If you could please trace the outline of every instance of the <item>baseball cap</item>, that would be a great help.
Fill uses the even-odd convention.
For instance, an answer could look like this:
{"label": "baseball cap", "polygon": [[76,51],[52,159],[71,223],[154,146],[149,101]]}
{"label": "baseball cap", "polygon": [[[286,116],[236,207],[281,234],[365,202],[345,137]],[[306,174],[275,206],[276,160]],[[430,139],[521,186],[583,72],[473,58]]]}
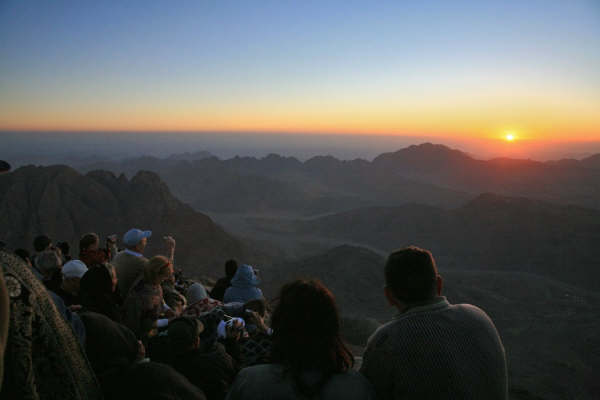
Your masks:
{"label": "baseball cap", "polygon": [[134,246],[138,244],[143,238],[147,238],[151,237],[152,233],[151,231],[143,231],[137,228],[133,228],[126,232],[123,237],[123,243],[127,246]]}
{"label": "baseball cap", "polygon": [[62,269],[62,273],[65,278],[80,278],[86,273],[88,269],[86,265],[82,261],[78,260],[71,260],[63,265]]}

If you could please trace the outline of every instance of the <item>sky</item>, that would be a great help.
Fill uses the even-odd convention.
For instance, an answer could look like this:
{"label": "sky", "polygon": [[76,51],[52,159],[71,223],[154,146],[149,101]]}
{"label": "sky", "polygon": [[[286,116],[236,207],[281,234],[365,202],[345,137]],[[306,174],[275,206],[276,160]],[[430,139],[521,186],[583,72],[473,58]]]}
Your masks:
{"label": "sky", "polygon": [[522,141],[600,141],[600,2],[595,0],[543,1],[399,1],[383,2],[331,1],[107,1],[54,1],[1,0],[0,5],[0,131],[157,131],[250,132],[428,136],[446,138],[501,139],[510,133]]}

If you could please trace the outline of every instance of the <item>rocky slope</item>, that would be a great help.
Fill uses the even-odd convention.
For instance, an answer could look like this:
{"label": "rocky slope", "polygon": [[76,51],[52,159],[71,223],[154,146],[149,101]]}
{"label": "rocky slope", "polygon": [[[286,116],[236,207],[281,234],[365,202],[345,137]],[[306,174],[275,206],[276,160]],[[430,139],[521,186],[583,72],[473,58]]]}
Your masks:
{"label": "rocky slope", "polygon": [[151,172],[139,172],[129,180],[123,175],[118,177],[107,171],[95,171],[83,175],[66,166],[36,167],[29,166],[18,169],[11,173],[0,176],[0,230],[2,239],[11,246],[30,248],[33,239],[37,234],[45,233],[55,240],[69,241],[76,255],[79,236],[90,231],[96,232],[102,237],[116,232],[120,236],[131,227],[153,230],[153,235],[148,248],[148,254],[162,253],[162,236],[173,235],[178,242],[177,263],[195,272],[207,272],[215,268],[221,269],[226,258],[236,257],[253,262],[263,262],[264,258],[227,233],[207,216],[195,211],[174,197],[156,174]]}

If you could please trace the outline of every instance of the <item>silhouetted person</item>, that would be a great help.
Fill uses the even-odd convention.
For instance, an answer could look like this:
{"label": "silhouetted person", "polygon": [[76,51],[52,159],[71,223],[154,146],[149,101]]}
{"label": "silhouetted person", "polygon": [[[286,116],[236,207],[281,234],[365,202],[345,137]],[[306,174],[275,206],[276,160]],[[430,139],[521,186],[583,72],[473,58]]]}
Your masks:
{"label": "silhouetted person", "polygon": [[231,286],[231,280],[235,274],[237,270],[238,266],[236,261],[232,259],[225,262],[225,270],[226,276],[221,278],[218,280],[210,293],[210,297],[219,301],[223,301],[224,296],[226,289]]}
{"label": "silhouetted person", "polygon": [[34,238],[33,245],[35,253],[33,257],[31,258],[32,270],[34,274],[38,279],[43,280],[43,273],[39,269],[37,263],[37,259],[40,254],[47,250],[51,250],[52,242],[50,238],[46,235],[39,235]]}
{"label": "silhouetted person", "polygon": [[61,271],[63,276],[61,287],[54,292],[62,298],[66,306],[81,305],[80,294],[80,281],[88,269],[86,265],[79,260],[71,260],[64,264]]}
{"label": "silhouetted person", "polygon": [[117,254],[112,263],[115,268],[119,282],[118,289],[122,298],[126,298],[131,287],[138,278],[143,275],[145,266],[148,260],[143,255],[148,239],[152,235],[152,231],[144,231],[134,228],[125,233],[123,237],[123,243],[126,247],[126,249]]}
{"label": "silhouetted person", "polygon": [[222,344],[214,341],[204,342],[201,338],[204,328],[203,324],[199,319],[192,317],[179,317],[169,324],[168,335],[172,357],[171,365],[192,383],[203,390],[209,400],[218,400],[224,398],[237,373],[235,362],[227,352]]}
{"label": "silhouetted person", "polygon": [[88,266],[107,263],[112,259],[110,247],[112,242],[107,242],[107,248],[100,248],[100,240],[98,235],[92,232],[83,235],[80,240],[79,245],[79,259]]}
{"label": "silhouetted person", "polygon": [[59,248],[62,254],[63,259],[63,263],[65,263],[71,260],[72,260],[72,258],[70,254],[70,246],[68,242],[64,241],[62,242],[58,242],[56,245],[57,248]]}
{"label": "silhouetted person", "polygon": [[62,284],[63,279],[61,271],[62,267],[62,259],[54,250],[47,250],[38,255],[37,260],[37,269],[42,275],[42,281],[46,288],[54,292],[58,292]]}
{"label": "silhouetted person", "polygon": [[260,283],[260,279],[257,275],[253,267],[246,264],[244,264],[238,267],[231,281],[231,285],[225,292],[223,302],[227,303],[234,302],[244,303],[251,300],[263,298],[263,294],[261,290],[258,286]]}
{"label": "silhouetted person", "polygon": [[360,373],[352,371],[353,356],[343,342],[340,335],[340,321],[334,298],[330,291],[318,281],[298,280],[283,286],[280,293],[279,302],[272,316],[273,339],[272,358],[273,364],[258,365],[243,369],[238,375],[226,399],[234,400],[241,399],[293,399],[316,398],[323,400],[336,399],[375,399],[375,394],[370,384]]}
{"label": "silhouetted person", "polygon": [[390,304],[398,309],[399,313],[392,321],[379,328],[369,339],[361,371],[374,385],[380,399],[476,399],[507,400],[507,372],[504,348],[493,322],[482,310],[472,305],[464,304],[452,305],[441,295],[442,281],[430,252],[416,247],[409,247],[392,253],[388,258],[385,267],[385,294]]}
{"label": "silhouetted person", "polygon": [[141,363],[135,363],[119,377],[119,381],[106,390],[109,394],[104,398],[108,399],[121,400],[143,399],[154,400],[206,400],[206,397],[202,391],[191,383],[181,374],[168,365],[155,362],[145,362]]}
{"label": "silhouetted person", "polygon": [[134,332],[139,339],[146,343],[150,337],[156,334],[158,328],[165,328],[168,324],[168,318],[160,318],[161,314],[170,311],[164,302],[161,284],[164,280],[169,279],[173,273],[173,268],[171,263],[165,256],[154,256],[146,263],[143,278],[138,279],[133,285],[123,305],[123,317],[122,322]]}
{"label": "silhouetted person", "polygon": [[90,311],[102,314],[116,322],[122,322],[122,317],[120,308],[121,302],[120,297],[116,291],[117,283],[116,275],[114,272],[114,268],[110,268],[109,264],[91,266],[81,279],[80,284],[80,298],[84,311]]}

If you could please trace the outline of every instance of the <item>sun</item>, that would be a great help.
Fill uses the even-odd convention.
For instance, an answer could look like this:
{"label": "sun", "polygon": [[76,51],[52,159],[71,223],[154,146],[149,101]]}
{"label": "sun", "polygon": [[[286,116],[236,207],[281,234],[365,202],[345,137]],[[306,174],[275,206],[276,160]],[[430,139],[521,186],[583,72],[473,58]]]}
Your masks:
{"label": "sun", "polygon": [[512,142],[516,140],[516,135],[512,132],[506,132],[504,139],[509,142]]}

